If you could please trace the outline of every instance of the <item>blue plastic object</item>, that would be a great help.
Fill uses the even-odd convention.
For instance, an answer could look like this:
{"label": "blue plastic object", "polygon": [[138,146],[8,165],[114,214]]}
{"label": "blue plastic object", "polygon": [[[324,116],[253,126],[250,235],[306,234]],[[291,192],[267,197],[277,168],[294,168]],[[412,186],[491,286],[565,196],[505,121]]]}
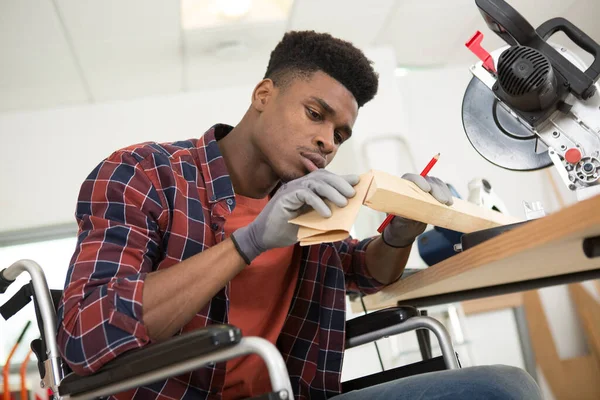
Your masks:
{"label": "blue plastic object", "polygon": [[[463,233],[435,226],[433,230],[428,231],[424,233],[417,238],[417,242],[419,254],[425,263],[429,266],[436,264],[458,253],[454,249],[454,245],[460,243]],[[449,184],[447,184],[454,197],[461,198],[461,197],[453,186]]]}
{"label": "blue plastic object", "polygon": [[434,227],[434,229],[426,232],[419,236],[417,240],[419,253],[424,262],[429,266],[436,264],[456,254],[454,248],[454,244],[460,243],[460,239],[463,233],[439,227]]}

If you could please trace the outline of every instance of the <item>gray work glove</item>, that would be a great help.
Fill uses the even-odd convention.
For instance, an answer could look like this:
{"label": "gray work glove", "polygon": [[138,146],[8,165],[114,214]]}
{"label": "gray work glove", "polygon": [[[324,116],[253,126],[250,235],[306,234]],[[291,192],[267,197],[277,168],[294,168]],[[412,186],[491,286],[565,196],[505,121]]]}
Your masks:
{"label": "gray work glove", "polygon": [[283,184],[254,221],[248,225],[233,232],[231,236],[236,248],[247,264],[263,252],[272,248],[285,247],[298,243],[297,237],[299,226],[287,222],[312,207],[323,217],[327,218],[331,216],[331,211],[323,200],[325,198],[341,208],[349,204],[347,199],[356,195],[353,186],[359,182],[359,176],[353,175],[339,176],[323,169],[319,169],[305,176]]}
{"label": "gray work glove", "polygon": [[[420,222],[396,216],[390,222],[384,230],[382,234],[383,241],[389,246],[399,248],[407,247],[413,243],[417,236],[424,232],[427,224]],[[451,191],[441,179],[429,176],[423,177],[421,175],[408,173],[401,177],[414,183],[422,190],[431,194],[439,202],[446,205],[452,205],[453,201]]]}

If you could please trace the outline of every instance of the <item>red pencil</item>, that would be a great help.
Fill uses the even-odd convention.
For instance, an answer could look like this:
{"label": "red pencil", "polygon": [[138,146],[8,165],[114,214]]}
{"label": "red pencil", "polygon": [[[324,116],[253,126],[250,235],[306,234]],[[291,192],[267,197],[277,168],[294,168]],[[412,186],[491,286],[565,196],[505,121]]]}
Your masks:
{"label": "red pencil", "polygon": [[[440,152],[433,157],[423,170],[420,175],[423,177],[427,176],[427,175],[439,159],[440,155]],[[394,216],[393,214],[388,214],[386,218],[377,230],[379,232],[377,233],[382,233],[386,226],[390,223]]]}
{"label": "red pencil", "polygon": [[440,153],[439,153],[434,156],[423,170],[420,175],[423,177],[427,176],[427,175],[439,159],[440,155]]}

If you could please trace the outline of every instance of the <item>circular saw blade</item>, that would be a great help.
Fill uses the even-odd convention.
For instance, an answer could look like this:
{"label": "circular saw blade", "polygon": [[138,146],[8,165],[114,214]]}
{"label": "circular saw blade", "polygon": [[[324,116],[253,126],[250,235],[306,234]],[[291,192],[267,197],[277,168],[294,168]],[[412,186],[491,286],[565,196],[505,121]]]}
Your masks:
{"label": "circular saw blade", "polygon": [[536,135],[525,127],[500,105],[495,97],[488,87],[477,78],[473,77],[468,85],[463,99],[462,110],[463,127],[468,138],[474,148],[486,159],[496,165],[506,169],[520,171],[529,171],[541,169],[550,166],[552,162],[546,148]]}

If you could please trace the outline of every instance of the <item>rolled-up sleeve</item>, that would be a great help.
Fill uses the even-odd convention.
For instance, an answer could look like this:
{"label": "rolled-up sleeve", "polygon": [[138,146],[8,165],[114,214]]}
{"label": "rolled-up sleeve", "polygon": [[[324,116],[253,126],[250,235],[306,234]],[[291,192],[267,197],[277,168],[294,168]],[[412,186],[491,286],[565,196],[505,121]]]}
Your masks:
{"label": "rolled-up sleeve", "polygon": [[366,295],[375,293],[383,288],[385,285],[372,277],[367,268],[366,263],[366,250],[368,246],[375,238],[369,238],[362,240],[348,238],[343,241],[335,242],[336,250],[340,256],[345,276],[346,290],[359,292]]}
{"label": "rolled-up sleeve", "polygon": [[161,236],[158,222],[163,211],[159,194],[139,163],[139,159],[133,154],[121,152],[114,154],[97,166],[82,185],[77,203],[76,216],[79,226],[78,242],[68,270],[63,296],[58,311],[58,344],[63,357],[74,372],[81,375],[93,373],[106,363],[125,351],[141,347],[150,341],[143,322],[142,297],[146,275],[152,271],[158,259]]}

